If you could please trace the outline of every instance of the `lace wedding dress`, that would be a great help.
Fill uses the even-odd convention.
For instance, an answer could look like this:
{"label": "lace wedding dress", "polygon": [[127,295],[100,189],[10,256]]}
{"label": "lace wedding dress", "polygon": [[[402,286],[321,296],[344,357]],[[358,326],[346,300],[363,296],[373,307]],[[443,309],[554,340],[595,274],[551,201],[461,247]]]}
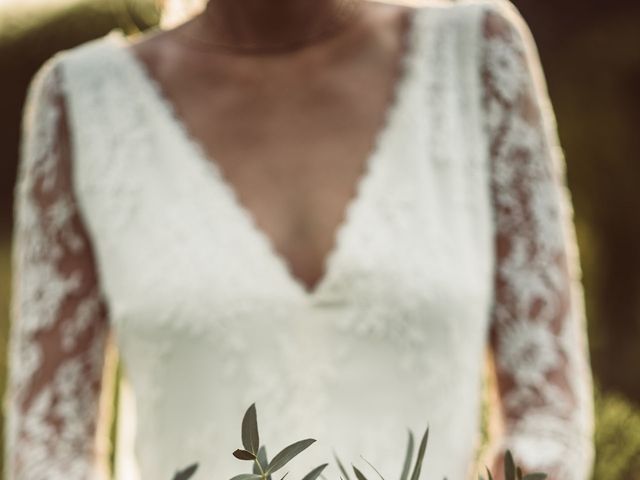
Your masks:
{"label": "lace wedding dress", "polygon": [[431,432],[421,479],[470,479],[478,444],[482,374],[487,346],[493,351],[504,430],[493,450],[511,448],[524,467],[548,471],[553,479],[587,480],[591,472],[593,411],[580,270],[564,162],[536,49],[525,22],[508,2],[469,0],[455,3],[428,3],[414,9],[396,93],[326,261],[325,275],[311,292],[295,278],[214,162],[188,133],[159,85],[127,47],[129,40],[117,32],[54,55],[35,75],[28,93],[15,208],[14,263],[9,383],[4,405],[6,418],[5,480],[68,480],[103,478],[101,442],[96,431],[106,341],[113,331],[131,401],[120,404],[121,418],[131,418],[129,439],[121,429],[118,479],[168,480],[177,469],[199,461],[198,480],[225,480],[251,467],[230,455],[240,445],[240,423],[245,410],[256,401],[260,431],[270,458],[286,445],[309,436],[318,440],[276,475],[296,479],[327,460],[326,479],[340,478],[332,453],[368,472],[365,457],[389,480],[400,475],[409,427],[418,439],[428,424]]}

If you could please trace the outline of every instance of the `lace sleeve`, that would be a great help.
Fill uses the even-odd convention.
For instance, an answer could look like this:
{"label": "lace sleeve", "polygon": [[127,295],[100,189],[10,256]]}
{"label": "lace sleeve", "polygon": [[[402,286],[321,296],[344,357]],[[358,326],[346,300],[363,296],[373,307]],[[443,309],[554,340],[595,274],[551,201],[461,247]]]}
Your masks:
{"label": "lace sleeve", "polygon": [[107,310],[99,289],[90,243],[78,212],[72,190],[68,132],[55,55],[37,72],[29,86],[22,123],[20,160],[14,194],[13,268],[7,390],[3,403],[6,425],[4,476],[5,480],[83,480],[106,477],[106,466],[97,460],[100,446],[96,435],[99,399],[108,332]]}
{"label": "lace sleeve", "polygon": [[495,366],[504,432],[496,447],[498,462],[508,447],[526,470],[545,471],[551,480],[588,480],[592,469],[593,449],[593,423],[592,382],[586,335],[583,292],[570,193],[566,185],[564,156],[558,141],[556,124],[536,46],[527,25],[514,7],[504,2],[487,9],[483,18],[482,68],[485,116],[490,148],[492,175],[491,183],[496,233],[495,297],[490,338]]}

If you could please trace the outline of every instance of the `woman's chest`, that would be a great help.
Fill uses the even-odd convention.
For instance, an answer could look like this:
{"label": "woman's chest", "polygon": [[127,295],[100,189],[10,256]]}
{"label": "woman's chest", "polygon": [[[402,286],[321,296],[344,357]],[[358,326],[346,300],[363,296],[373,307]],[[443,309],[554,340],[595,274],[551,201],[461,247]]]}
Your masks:
{"label": "woman's chest", "polygon": [[323,275],[310,292],[300,280],[255,218],[239,201],[235,190],[187,143],[167,134],[162,128],[147,130],[148,137],[136,139],[135,145],[146,144],[144,151],[126,149],[125,136],[118,152],[110,158],[113,163],[125,162],[134,153],[138,155],[121,181],[118,198],[108,197],[109,189],[91,193],[94,207],[91,216],[96,219],[95,239],[102,259],[102,269],[115,309],[117,322],[136,322],[141,329],[155,329],[167,323],[177,322],[198,330],[209,328],[211,319],[245,307],[263,312],[265,319],[294,305],[315,309],[356,306],[379,312],[370,319],[403,316],[407,318],[463,318],[461,311],[475,305],[481,310],[489,295],[492,246],[489,241],[490,217],[485,195],[486,186],[478,166],[469,170],[457,152],[450,151],[451,163],[436,162],[422,132],[425,125],[411,116],[401,116],[398,124],[375,151],[366,174],[358,184],[357,191],[335,233],[331,250],[325,255]]}
{"label": "woman's chest", "polygon": [[[348,179],[338,167],[320,176],[301,174],[290,191],[271,181],[268,188],[248,197],[250,183],[242,184],[240,172],[232,183],[200,143],[195,141],[160,94],[124,52],[113,48],[123,78],[101,82],[100,95],[75,95],[72,101],[76,139],[76,185],[85,215],[91,227],[105,287],[117,314],[116,319],[154,324],[154,319],[181,316],[188,322],[199,323],[197,311],[222,312],[242,303],[265,304],[286,309],[290,302],[307,307],[360,304],[381,309],[410,309],[441,316],[463,306],[486,302],[492,280],[493,249],[489,181],[480,122],[472,107],[477,103],[467,77],[454,75],[455,63],[436,71],[417,55],[407,58],[408,73],[399,85],[397,102],[393,103],[365,161],[364,173],[354,166]],[[301,282],[303,266],[291,270],[289,260],[295,257],[323,262],[323,271],[311,291]],[[100,112],[95,122],[79,122],[84,111]],[[342,136],[335,134],[329,142],[342,149]],[[269,176],[268,172],[247,168],[261,178]],[[344,190],[333,197],[327,193],[336,188]],[[140,96],[129,106],[134,90]]]}
{"label": "woman's chest", "polygon": [[[131,46],[132,52],[157,88],[158,97],[172,108],[174,116],[171,120],[180,123],[186,140],[197,145],[203,161],[214,163],[226,186],[233,191],[238,208],[246,212],[294,276],[310,291],[320,282],[324,273],[324,261],[334,247],[336,233],[345,221],[345,213],[358,194],[359,184],[369,173],[369,162],[380,136],[387,127],[389,112],[397,101],[399,77],[409,72],[400,71],[404,45],[386,47],[381,55],[355,56],[358,60],[334,62],[330,66],[296,57],[292,61],[274,60],[256,76],[259,66],[248,61],[242,69],[237,65],[206,65],[181,56],[164,61],[149,53],[149,42]],[[362,78],[367,78],[367,88],[360,88]]]}

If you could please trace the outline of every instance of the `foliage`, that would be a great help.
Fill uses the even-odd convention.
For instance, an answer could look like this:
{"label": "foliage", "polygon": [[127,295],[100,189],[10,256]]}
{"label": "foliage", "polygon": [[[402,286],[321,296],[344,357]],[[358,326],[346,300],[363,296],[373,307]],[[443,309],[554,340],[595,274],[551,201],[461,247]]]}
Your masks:
{"label": "foliage", "polygon": [[[231,480],[272,480],[271,474],[285,466],[292,459],[316,441],[310,438],[298,441],[284,448],[269,463],[266,453],[266,446],[260,444],[255,402],[246,411],[242,421],[241,437],[244,448],[237,449],[233,452],[233,456],[244,461],[253,461],[253,472],[235,475]],[[412,431],[408,432],[409,437],[400,480],[419,480],[429,435],[429,427],[427,427],[422,437],[416,458],[413,463],[414,438]],[[515,464],[511,452],[507,450],[504,462],[505,480],[543,480],[547,478],[547,474],[535,473],[524,475],[521,469]],[[197,470],[199,464],[195,463],[175,473],[172,480],[187,480],[193,476]],[[302,480],[315,480],[329,464],[325,463],[316,467],[304,476]],[[345,480],[351,480],[349,473],[337,456],[334,457]],[[356,467],[352,464],[356,480],[368,480],[366,476]],[[374,466],[367,462],[382,480],[385,478],[376,470]],[[487,469],[487,480],[493,480],[491,472]],[[286,472],[280,480],[288,476]],[[481,475],[479,480],[485,480]]]}
{"label": "foliage", "polygon": [[634,408],[620,394],[609,394],[605,395],[597,391],[595,399],[598,413],[595,438],[596,448],[596,460],[593,480],[640,480],[640,410]]}

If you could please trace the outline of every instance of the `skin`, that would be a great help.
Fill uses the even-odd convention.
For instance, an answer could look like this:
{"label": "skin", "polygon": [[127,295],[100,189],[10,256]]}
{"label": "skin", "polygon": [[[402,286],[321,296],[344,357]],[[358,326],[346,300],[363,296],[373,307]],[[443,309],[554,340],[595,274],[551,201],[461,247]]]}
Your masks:
{"label": "skin", "polygon": [[[241,204],[250,211],[256,223],[288,265],[291,274],[311,291],[322,278],[325,258],[334,245],[336,229],[343,220],[346,204],[355,194],[355,188],[391,100],[403,52],[403,18],[414,7],[358,0],[358,16],[331,34],[286,51],[263,53],[238,51],[215,47],[219,43],[270,45],[308,38],[336,23],[336,8],[343,0],[209,0],[206,11],[175,28],[142,37],[129,46],[159,85],[192,137],[220,167],[226,179],[233,187]],[[185,41],[185,37],[199,39],[198,45]]]}
{"label": "skin", "polygon": [[[205,12],[173,29],[142,37],[129,47],[157,82],[191,136],[220,167],[227,182],[233,186],[239,200],[288,266],[291,274],[312,292],[323,276],[326,256],[334,247],[336,229],[344,221],[345,207],[355,194],[355,189],[393,96],[403,50],[403,19],[413,7],[365,0],[356,0],[359,10],[354,20],[327,36],[288,50],[268,53],[224,49],[219,44],[269,46],[312,37],[336,22],[337,9],[342,0],[210,0]],[[503,457],[502,453],[490,463],[495,480],[504,480]]]}

